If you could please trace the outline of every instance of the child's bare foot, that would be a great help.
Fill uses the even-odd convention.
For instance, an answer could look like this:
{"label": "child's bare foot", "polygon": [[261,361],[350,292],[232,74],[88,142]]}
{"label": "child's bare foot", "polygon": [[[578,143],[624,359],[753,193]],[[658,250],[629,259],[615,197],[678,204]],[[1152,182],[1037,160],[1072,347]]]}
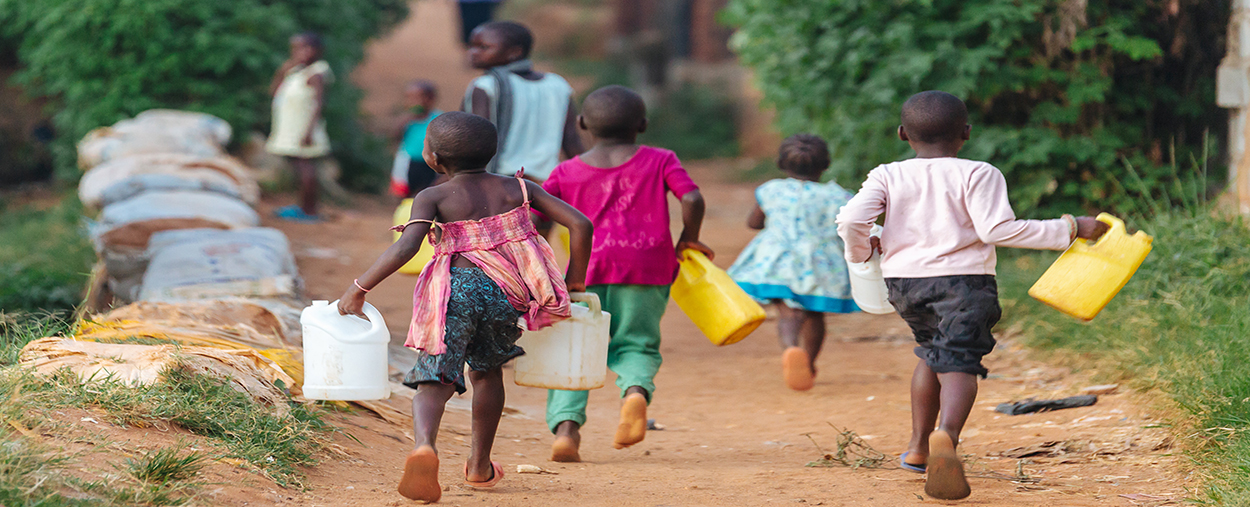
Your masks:
{"label": "child's bare foot", "polygon": [[551,461],[569,463],[580,462],[581,460],[579,453],[580,441],[580,433],[576,423],[572,421],[564,421],[557,428],[556,436],[552,446],[552,452]]}
{"label": "child's bare foot", "polygon": [[626,395],[621,410],[621,418],[614,439],[614,448],[621,449],[631,446],[644,440],[647,426],[647,418],[646,414],[647,402],[645,395],[636,392]]}
{"label": "child's bare foot", "polygon": [[956,500],[968,497],[971,491],[965,476],[962,462],[956,450],[954,441],[947,432],[939,429],[930,434],[929,443],[930,453],[927,460],[927,473],[925,491],[931,497],[944,500]]}
{"label": "child's bare foot", "polygon": [[406,498],[433,503],[440,499],[442,490],[438,482],[438,474],[439,460],[434,449],[428,446],[421,446],[410,453],[405,462],[404,472],[398,487],[398,492]]}
{"label": "child's bare foot", "polygon": [[800,391],[810,390],[814,385],[814,373],[811,368],[811,360],[803,349],[796,347],[789,347],[783,353],[783,377],[787,386],[793,390]]}

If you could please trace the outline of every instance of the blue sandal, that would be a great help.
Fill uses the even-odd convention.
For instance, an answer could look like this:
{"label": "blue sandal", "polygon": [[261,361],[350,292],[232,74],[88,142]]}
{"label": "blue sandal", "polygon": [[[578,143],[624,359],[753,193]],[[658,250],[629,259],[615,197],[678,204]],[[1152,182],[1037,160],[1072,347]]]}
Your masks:
{"label": "blue sandal", "polygon": [[900,457],[900,466],[904,469],[912,472],[919,473],[926,473],[927,469],[927,464],[913,464],[906,462],[906,458],[909,454],[909,452],[904,452]]}
{"label": "blue sandal", "polygon": [[311,223],[321,221],[320,217],[316,215],[310,215],[306,213],[297,205],[290,205],[278,209],[274,211],[274,215],[279,218],[290,221]]}

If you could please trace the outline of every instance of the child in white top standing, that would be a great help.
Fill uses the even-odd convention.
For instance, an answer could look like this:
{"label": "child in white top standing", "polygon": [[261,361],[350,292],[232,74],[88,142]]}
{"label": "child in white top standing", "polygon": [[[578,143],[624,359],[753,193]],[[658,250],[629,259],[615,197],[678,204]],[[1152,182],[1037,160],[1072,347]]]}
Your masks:
{"label": "child in white top standing", "polygon": [[849,278],[841,240],[836,233],[834,221],[838,211],[853,195],[833,182],[821,183],[821,175],[829,168],[830,160],[827,143],[818,136],[797,133],[783,141],[779,151],[778,166],[788,177],[763,183],[755,192],[757,202],[747,221],[749,227],[761,231],[738,257],[728,272],[743,290],[759,301],[775,304],[780,314],[778,325],[783,352],[783,377],[787,386],[798,391],[810,390],[814,386],[815,362],[826,335],[825,313],[851,313],[857,310],[850,296]]}
{"label": "child in white top standing", "polygon": [[[945,92],[929,91],[913,95],[903,105],[898,136],[915,150],[916,158],[880,166],[871,171],[858,194],[845,206],[837,218],[839,234],[845,242],[850,262],[866,262],[874,248],[881,252],[881,266],[889,291],[889,300],[915,334],[918,362],[912,380],[912,438],[899,463],[907,470],[927,474],[925,492],[936,499],[962,499],[971,494],[956,447],[976,398],[978,378],[989,373],[980,361],[996,345],[991,330],[1001,315],[995,278],[996,246],[1064,250],[1077,238],[1097,239],[1107,227],[1093,218],[1067,215],[1055,220],[1017,220],[1010,205],[1004,175],[989,163],[957,158],[958,152],[970,137],[967,108],[961,100]],[[868,237],[872,224],[884,214],[884,222],[880,240]]]}
{"label": "child in white top standing", "polygon": [[499,130],[499,150],[488,169],[498,174],[512,174],[523,167],[528,178],[542,182],[560,162],[561,151],[569,159],[585,151],[576,128],[576,114],[571,87],[560,75],[535,71],[529,57],[534,37],[528,28],[514,22],[492,22],[480,26],[473,31],[470,39],[469,56],[473,67],[487,71],[485,75],[474,80],[466,91],[463,110],[489,119]]}
{"label": "child in white top standing", "polygon": [[270,153],[286,157],[297,173],[301,193],[300,204],[279,209],[275,214],[281,218],[296,221],[318,221],[317,211],[318,185],[315,159],[331,154],[331,149],[322,112],[325,100],[325,88],[333,82],[333,75],[327,62],[322,59],[324,47],[321,37],[314,32],[306,32],[290,38],[290,57],[276,72],[271,83],[272,107],[272,128],[266,147]]}

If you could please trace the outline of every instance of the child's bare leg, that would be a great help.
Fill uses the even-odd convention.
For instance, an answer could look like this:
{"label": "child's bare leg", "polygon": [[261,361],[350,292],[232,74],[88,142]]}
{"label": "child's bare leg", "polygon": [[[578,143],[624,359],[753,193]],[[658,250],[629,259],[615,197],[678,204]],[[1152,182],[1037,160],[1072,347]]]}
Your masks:
{"label": "child's bare leg", "polygon": [[626,390],[622,405],[620,420],[614,439],[614,448],[621,449],[631,446],[644,440],[647,426],[647,391],[639,386],[632,386]]}
{"label": "child's bare leg", "polygon": [[779,313],[778,324],[778,333],[780,344],[783,350],[794,347],[800,347],[800,334],[804,320],[802,312],[791,308],[782,302],[774,304]]}
{"label": "child's bare leg", "polygon": [[814,385],[814,374],[812,369],[813,357],[803,346],[803,332],[812,325],[807,324],[807,312],[791,308],[784,303],[778,303],[777,307],[780,314],[778,326],[781,343],[784,348],[782,360],[783,364],[783,379],[787,386],[793,390],[802,391],[811,389]]}
{"label": "child's bare leg", "polygon": [[948,433],[957,445],[960,435],[974,405],[978,391],[978,383],[976,375],[958,372],[936,374],[941,388],[941,416],[939,428]]}
{"label": "child's bare leg", "polygon": [[445,404],[455,392],[455,386],[436,383],[422,383],[413,399],[413,410],[414,438],[417,447],[406,458],[404,472],[398,487],[399,492],[405,497],[430,503],[437,501],[441,496],[442,491],[437,478],[439,462],[435,445],[438,430],[445,408]]}
{"label": "child's bare leg", "polygon": [[912,427],[912,436],[908,448],[906,462],[915,465],[924,465],[927,461],[927,457],[929,453],[929,436],[933,432],[937,419],[940,407],[941,395],[941,388],[938,377],[922,359],[917,365],[914,371],[911,386]]}
{"label": "child's bare leg", "polygon": [[962,461],[957,450],[959,436],[974,403],[978,389],[976,375],[959,372],[937,374],[940,386],[941,416],[939,428],[930,435],[926,483],[925,490],[928,495],[938,499],[955,500],[967,497],[971,492],[964,473]]}
{"label": "child's bare leg", "polygon": [[293,165],[298,176],[301,193],[301,208],[305,214],[311,215],[315,215],[317,210],[317,201],[319,189],[317,175],[317,167],[313,160],[302,158],[296,158]]}
{"label": "child's bare leg", "polygon": [[467,463],[466,480],[472,482],[485,482],[493,479],[494,471],[489,458],[505,403],[505,395],[502,368],[495,368],[487,371],[470,371],[468,376],[473,385],[472,418],[472,447]]}
{"label": "child's bare leg", "polygon": [[817,357],[821,350],[826,336],[826,326],[823,312],[803,311],[804,319],[800,334],[801,346],[808,355],[810,360],[810,368],[814,375],[816,370],[815,365]]}
{"label": "child's bare leg", "polygon": [[552,456],[551,460],[557,462],[581,462],[579,451],[580,447],[580,427],[577,422],[567,420],[562,422],[557,426],[555,434],[555,439],[552,446]]}

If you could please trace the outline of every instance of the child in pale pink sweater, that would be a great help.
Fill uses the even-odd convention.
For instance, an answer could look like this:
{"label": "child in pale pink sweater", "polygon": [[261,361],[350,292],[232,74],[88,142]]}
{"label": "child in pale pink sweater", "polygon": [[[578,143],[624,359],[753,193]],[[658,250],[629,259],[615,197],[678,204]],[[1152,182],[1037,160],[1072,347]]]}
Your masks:
{"label": "child in pale pink sweater", "polygon": [[[1054,220],[1017,220],[1009,203],[1004,175],[989,163],[956,158],[970,134],[967,109],[959,98],[936,90],[913,95],[903,106],[898,136],[916,151],[916,158],[883,165],[871,171],[858,194],[845,206],[836,220],[851,262],[866,262],[875,248],[882,253],[881,267],[887,283],[890,302],[912,329],[918,344],[914,352],[920,358],[911,383],[913,434],[907,451],[899,459],[904,469],[927,474],[925,492],[938,499],[961,499],[971,494],[955,447],[977,395],[977,377],[988,373],[980,360],[996,345],[991,330],[1001,315],[995,278],[996,246],[1064,250],[1077,238],[1097,239],[1107,227],[1091,217],[1064,216]],[[868,237],[872,224],[884,214],[883,231],[879,240]]]}

